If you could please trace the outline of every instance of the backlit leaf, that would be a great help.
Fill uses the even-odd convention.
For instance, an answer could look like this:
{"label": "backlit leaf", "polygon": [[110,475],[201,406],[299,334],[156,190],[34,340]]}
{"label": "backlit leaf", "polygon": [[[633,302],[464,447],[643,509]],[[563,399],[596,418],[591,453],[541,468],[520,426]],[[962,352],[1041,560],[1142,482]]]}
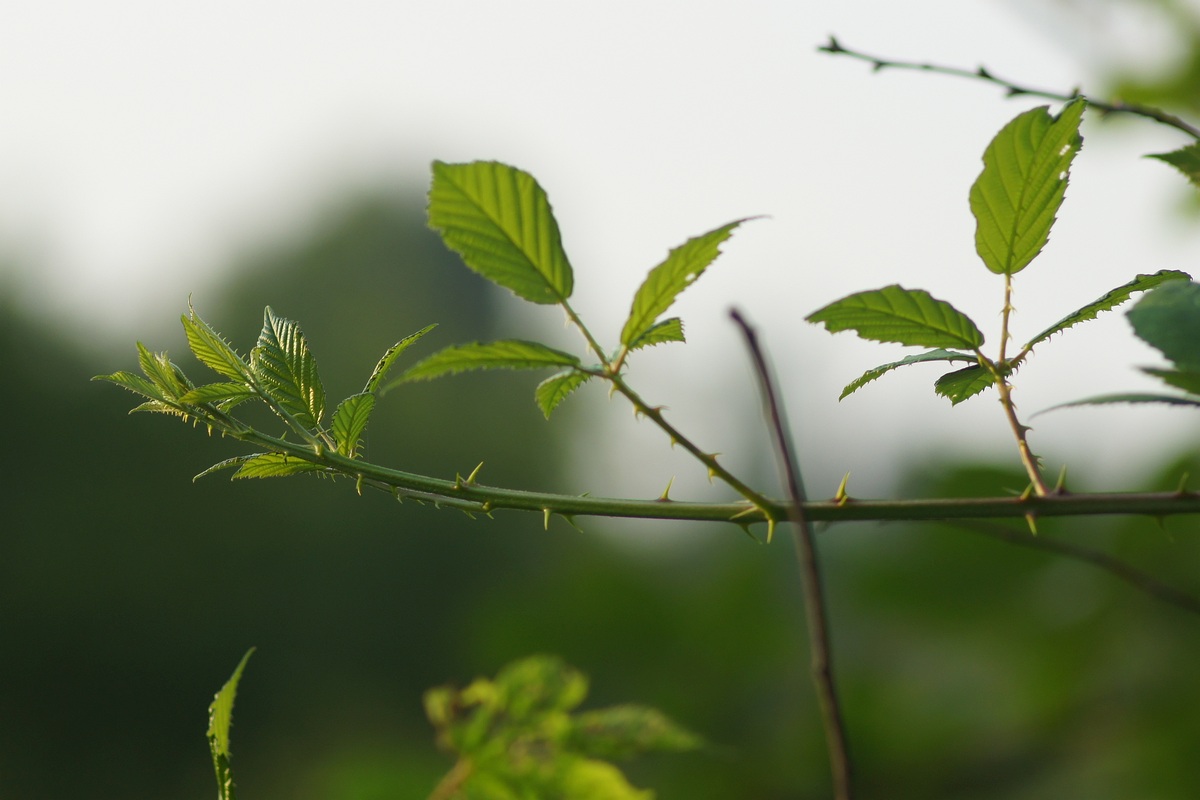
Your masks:
{"label": "backlit leaf", "polygon": [[429,199],[429,225],[441,233],[444,242],[461,256],[468,267],[526,300],[542,304],[558,303],[568,298],[573,291],[573,272],[561,243],[560,233],[545,192],[530,174],[499,162],[476,162],[452,165],[435,160]]}
{"label": "backlit leaf", "polygon": [[256,379],[283,409],[304,427],[313,430],[318,427],[325,410],[325,394],[317,370],[316,364],[298,323],[276,315],[269,306],[264,310],[264,325],[257,344],[251,353],[250,363]]}
{"label": "backlit leaf", "polygon": [[340,403],[334,414],[332,422],[332,432],[337,445],[337,451],[342,455],[352,458],[356,456],[361,436],[365,430],[375,403],[375,395],[371,393],[362,393],[347,398]]}
{"label": "backlit leaf", "polygon": [[1178,150],[1167,153],[1147,155],[1147,157],[1163,161],[1173,166],[1183,174],[1195,186],[1200,187],[1200,143],[1194,143]]}
{"label": "backlit leaf", "polygon": [[238,685],[247,663],[256,648],[250,648],[243,657],[232,675],[216,695],[209,709],[209,723],[207,734],[218,783],[218,800],[234,800],[234,788],[230,763],[230,731],[232,724],[232,714]]}
{"label": "backlit leaf", "polygon": [[222,382],[209,384],[192,389],[180,398],[181,403],[196,405],[206,403],[221,403],[231,400],[243,400],[258,397],[253,389],[243,383]]}
{"label": "backlit leaf", "polygon": [[956,405],[994,385],[994,376],[984,366],[976,365],[944,374],[935,381],[934,389],[936,393],[951,400],[952,405]]}
{"label": "backlit leaf", "polygon": [[652,269],[635,295],[630,313],[621,334],[621,343],[630,348],[653,327],[657,318],[673,304],[678,294],[692,284],[716,258],[720,253],[720,246],[745,219],[735,221],[696,237],[671,250],[664,261]]}
{"label": "backlit leaf", "polygon": [[655,324],[638,336],[628,347],[631,351],[658,344],[672,342],[685,342],[682,320],[677,317],[671,317]]}
{"label": "backlit leaf", "polygon": [[976,248],[986,267],[994,273],[1012,275],[1027,266],[1045,245],[1065,194],[1071,162],[1083,143],[1078,131],[1085,103],[1081,98],[1067,104],[1057,118],[1051,116],[1046,107],[1035,108],[1016,117],[997,134],[984,153],[984,169],[970,190],[970,206],[976,220]]}
{"label": "backlit leaf", "polygon": [[1185,371],[1200,371],[1200,283],[1178,281],[1165,284],[1146,294],[1127,314],[1137,336],[1163,353],[1166,358]]}
{"label": "backlit leaf", "polygon": [[240,479],[281,477],[308,472],[321,471],[323,467],[304,460],[277,453],[264,453],[246,459],[232,477],[232,479]]}
{"label": "backlit leaf", "polygon": [[226,378],[236,381],[252,382],[251,374],[248,364],[221,336],[198,315],[189,302],[189,313],[181,317],[189,346],[197,359]]}
{"label": "backlit leaf", "polygon": [[1095,319],[1099,313],[1112,309],[1128,300],[1133,293],[1146,291],[1169,281],[1191,279],[1187,273],[1175,270],[1162,270],[1152,274],[1139,274],[1134,280],[1111,291],[1096,300],[1068,315],[1037,335],[1026,344],[1024,349],[1028,349],[1058,333],[1063,331],[1081,322]]}
{"label": "backlit leaf", "polygon": [[589,380],[593,376],[574,370],[570,370],[555,374],[538,385],[535,391],[535,398],[538,405],[547,419],[555,408],[573,392]]}
{"label": "backlit leaf", "polygon": [[841,400],[868,383],[895,369],[913,364],[938,361],[945,362],[961,361],[977,363],[978,359],[974,355],[940,349],[907,357],[901,360],[878,366],[868,371],[845,387],[838,399]]}
{"label": "backlit leaf", "polygon": [[137,394],[154,400],[163,401],[163,393],[159,388],[144,377],[125,371],[120,371],[107,375],[96,375],[91,379],[110,382]]}
{"label": "backlit leaf", "polygon": [[397,359],[414,343],[435,328],[436,324],[425,327],[421,330],[402,339],[386,351],[377,364],[363,390],[364,393],[372,393],[378,391],[389,371]]}
{"label": "backlit leaf", "polygon": [[807,321],[824,324],[831,333],[852,330],[864,339],[928,347],[978,348],[984,341],[983,335],[971,320],[948,303],[933,298],[924,290],[909,290],[894,284],[882,289],[856,293],[819,309],[808,316]]}
{"label": "backlit leaf", "polygon": [[148,350],[142,343],[138,341],[137,346],[139,358],[139,364],[143,372],[160,391],[163,398],[172,401],[177,399],[191,388],[181,371],[170,361],[166,353],[154,353]]}
{"label": "backlit leaf", "polygon": [[579,360],[573,355],[550,348],[535,342],[516,340],[503,340],[487,343],[471,343],[449,347],[419,362],[404,373],[399,380],[406,382],[430,379],[476,369],[530,369],[560,366],[564,367],[579,366]]}

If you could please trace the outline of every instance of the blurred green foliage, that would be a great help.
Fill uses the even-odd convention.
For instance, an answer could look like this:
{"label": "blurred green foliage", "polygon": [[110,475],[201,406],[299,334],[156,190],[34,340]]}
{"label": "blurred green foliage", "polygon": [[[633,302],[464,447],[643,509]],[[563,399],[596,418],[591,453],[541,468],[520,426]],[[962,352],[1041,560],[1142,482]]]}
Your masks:
{"label": "blurred green foliage", "polygon": [[[648,756],[629,766],[630,780],[665,797],[814,798],[828,796],[826,757],[806,669],[799,589],[787,537],[759,547],[731,526],[695,526],[669,548],[631,552],[601,534],[602,523],[543,531],[537,515],[475,520],[314,478],[236,482],[188,479],[230,451],[169,418],[125,415],[130,398],[88,378],[132,363],[132,347],[101,364],[83,358],[46,323],[12,311],[0,315],[0,349],[9,442],[0,544],[0,797],[210,798],[211,765],[204,739],[204,711],[217,684],[248,646],[259,650],[239,690],[235,750],[241,797],[346,800],[425,797],[449,766],[422,711],[423,691],[448,681],[462,685],[530,652],[554,652],[592,677],[592,703],[652,705],[714,744],[708,752]],[[864,798],[1194,798],[1200,778],[1192,750],[1200,735],[1200,621],[1087,567],[947,525],[840,526],[819,535],[833,611],[834,646]],[[355,392],[381,351],[402,335],[436,320],[443,343],[492,336],[498,298],[425,231],[418,202],[377,196],[360,198],[303,240],[248,256],[223,296],[193,298],[201,312],[242,347],[254,337],[264,304],[304,323],[332,395]],[[484,373],[399,389],[382,400],[367,441],[369,459],[448,476],[486,460],[486,480],[501,485],[583,492],[588,479],[563,474],[572,416],[546,423],[530,401],[528,382]],[[1194,520],[1043,520],[1040,534],[1109,549],[1180,587],[1200,593],[1200,543]],[[981,466],[897,466],[904,496],[977,495],[1024,488],[1022,475]],[[1193,463],[1168,465],[1156,482],[1170,489]],[[181,336],[173,343],[147,342],[185,359]]]}

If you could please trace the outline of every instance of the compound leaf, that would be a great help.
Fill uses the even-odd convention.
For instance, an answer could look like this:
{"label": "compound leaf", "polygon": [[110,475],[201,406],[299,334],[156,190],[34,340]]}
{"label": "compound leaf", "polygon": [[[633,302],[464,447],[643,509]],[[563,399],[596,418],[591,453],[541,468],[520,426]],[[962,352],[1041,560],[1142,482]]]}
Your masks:
{"label": "compound leaf", "polygon": [[621,343],[630,348],[653,327],[657,318],[671,306],[679,294],[694,282],[720,254],[720,245],[728,239],[736,227],[748,220],[740,219],[696,237],[671,250],[664,261],[652,269],[635,295],[629,316],[621,333]]}
{"label": "compound leaf", "polygon": [[683,326],[681,319],[677,317],[671,317],[655,324],[638,336],[633,342],[628,345],[628,349],[632,351],[646,347],[669,342],[681,342],[685,341]]}
{"label": "compound leaf", "polygon": [[581,365],[577,357],[548,347],[539,343],[519,340],[502,340],[488,343],[471,343],[452,346],[430,356],[408,369],[398,381],[403,382],[425,380],[476,369],[532,369],[557,366],[572,367]]}
{"label": "compound leaf", "polygon": [[573,291],[573,272],[561,243],[561,235],[546,194],[530,173],[496,162],[476,162],[452,165],[435,160],[429,199],[429,225],[441,233],[444,242],[461,256],[468,267],[495,283],[534,303],[553,304],[566,300]]}
{"label": "compound leaf", "polygon": [[554,375],[540,383],[535,391],[535,399],[547,420],[555,408],[572,393],[578,388],[591,379],[592,375],[574,370],[568,370]]}
{"label": "compound leaf", "polygon": [[1166,358],[1185,371],[1200,371],[1200,283],[1178,281],[1166,284],[1145,295],[1127,314],[1137,336],[1163,353]]}
{"label": "compound leaf", "polygon": [[238,686],[246,665],[255,648],[250,648],[243,657],[230,678],[217,693],[209,709],[209,723],[207,734],[218,783],[219,800],[234,800],[234,788],[230,763],[230,731],[232,724],[232,712]]}
{"label": "compound leaf", "polygon": [[236,381],[252,382],[252,375],[247,364],[228,342],[199,316],[189,302],[189,314],[181,316],[189,346],[198,360],[224,377]]}
{"label": "compound leaf", "polygon": [[1081,322],[1095,319],[1101,312],[1110,310],[1123,303],[1135,292],[1146,291],[1169,281],[1191,279],[1189,274],[1177,270],[1162,270],[1152,274],[1140,274],[1132,281],[1114,289],[1091,303],[1071,313],[1034,337],[1022,348],[1027,350],[1039,343]]}
{"label": "compound leaf", "polygon": [[976,365],[951,372],[943,375],[936,380],[934,387],[936,393],[951,400],[952,405],[956,405],[994,385],[995,380],[993,374],[977,363]]}
{"label": "compound leaf", "polygon": [[1065,106],[1057,118],[1051,116],[1045,106],[1033,109],[1016,117],[997,134],[984,153],[984,169],[970,190],[970,206],[976,221],[976,249],[986,267],[994,273],[1012,275],[1020,271],[1036,257],[1048,240],[1050,231],[1065,194],[1071,162],[1083,143],[1078,130],[1085,103],[1082,99],[1076,99]]}
{"label": "compound leaf", "polygon": [[1200,188],[1200,143],[1194,143],[1178,150],[1167,153],[1157,154],[1151,154],[1145,157],[1157,159],[1169,164],[1181,172],[1194,185]]}
{"label": "compound leaf", "polygon": [[828,305],[809,315],[806,319],[814,323],[823,323],[831,333],[853,329],[861,338],[884,342],[894,342],[911,346],[978,348],[984,341],[983,335],[971,320],[948,303],[933,298],[924,290],[908,290],[896,284],[881,289],[856,293]]}
{"label": "compound leaf", "polygon": [[404,351],[422,337],[435,328],[437,324],[431,324],[421,330],[402,339],[386,351],[377,364],[364,388],[362,393],[373,393],[378,391],[387,374],[395,362]]}
{"label": "compound leaf", "polygon": [[264,324],[256,346],[251,352],[251,367],[257,380],[283,409],[305,428],[315,430],[319,425],[325,410],[325,393],[317,371],[317,366],[298,323],[276,315],[268,305],[264,312]]}
{"label": "compound leaf", "polygon": [[901,360],[878,366],[868,371],[845,387],[838,399],[843,399],[868,383],[895,369],[912,364],[939,361],[964,361],[977,363],[978,359],[974,355],[942,349],[938,349],[924,353],[907,357]]}
{"label": "compound leaf", "polygon": [[337,445],[337,452],[352,459],[356,456],[361,437],[369,421],[376,399],[373,393],[360,393],[347,398],[340,403],[335,411],[332,421],[332,432]]}

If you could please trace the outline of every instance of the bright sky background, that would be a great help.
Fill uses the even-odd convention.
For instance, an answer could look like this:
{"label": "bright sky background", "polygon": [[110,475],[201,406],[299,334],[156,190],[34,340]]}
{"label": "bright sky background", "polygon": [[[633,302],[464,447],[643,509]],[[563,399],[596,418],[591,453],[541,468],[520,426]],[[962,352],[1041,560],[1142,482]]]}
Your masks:
{"label": "bright sky background", "polygon": [[[891,375],[839,404],[840,387],[868,368],[911,352],[829,334],[802,321],[803,315],[845,294],[898,282],[950,301],[976,319],[995,345],[1002,284],[975,257],[967,195],[985,146],[1003,124],[1037,100],[1005,100],[997,89],[952,78],[906,72],[871,73],[864,63],[821,55],[814,49],[834,32],[845,45],[884,55],[989,69],[1013,80],[1054,88],[1096,85],[1102,56],[1170,55],[1165,36],[1132,15],[1114,25],[1102,2],[1065,4],[1095,11],[1071,16],[1037,0],[819,0],[667,1],[440,0],[436,2],[207,2],[49,0],[0,6],[0,255],[34,270],[0,284],[46,314],[67,310],[130,342],[175,321],[190,292],[200,301],[232,254],[252,243],[286,236],[322,214],[330,195],[357,185],[396,184],[424,192],[430,160],[499,159],[530,170],[550,193],[577,275],[577,307],[602,335],[614,339],[643,273],[686,238],[748,214],[770,215],[740,228],[711,272],[680,300],[691,344],[646,354],[632,376],[645,395],[668,405],[679,425],[735,463],[758,424],[739,413],[753,391],[740,340],[725,315],[733,303],[755,321],[779,366],[813,496],[829,496],[843,472],[853,470],[852,494],[886,494],[895,465],[944,449],[1009,457],[1008,433],[994,400],[981,397],[954,409],[930,391],[938,367],[916,367]],[[1162,164],[1138,157],[1184,145],[1183,136],[1151,123],[1088,118],[1065,207],[1045,254],[1017,280],[1018,340],[1136,275],[1168,267],[1199,270],[1200,229],[1178,213],[1187,186]],[[1067,410],[1037,419],[1032,441],[1054,470],[1064,461],[1095,489],[1122,466],[1150,464],[1163,450],[1196,441],[1200,419],[1182,410]],[[1024,414],[1085,395],[1153,387],[1132,368],[1158,360],[1117,313],[1052,343],[1021,372],[1016,397]],[[645,492],[645,473],[694,487],[697,469],[673,460],[654,432],[614,411],[598,440],[609,441],[610,477],[595,492]]]}

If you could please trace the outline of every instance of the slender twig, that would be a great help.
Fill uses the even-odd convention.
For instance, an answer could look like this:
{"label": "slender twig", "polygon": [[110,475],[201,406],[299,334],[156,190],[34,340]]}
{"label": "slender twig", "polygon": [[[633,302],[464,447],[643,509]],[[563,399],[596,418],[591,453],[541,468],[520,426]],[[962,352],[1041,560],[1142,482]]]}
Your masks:
{"label": "slender twig", "polygon": [[832,652],[825,599],[813,532],[804,511],[805,492],[782,408],[779,403],[768,365],[754,330],[735,309],[731,315],[745,338],[760,385],[765,412],[790,501],[788,518],[792,525],[796,552],[802,574],[808,633],[811,651],[811,673],[817,691],[824,727],[834,786],[834,795],[837,800],[849,800],[853,797],[852,778],[852,764],[832,666]]}
{"label": "slender twig", "polygon": [[925,63],[885,59],[846,48],[832,35],[825,45],[818,47],[819,52],[847,56],[870,63],[875,71],[887,69],[902,69],[917,70],[984,81],[1003,88],[1008,97],[1031,96],[1064,102],[1079,98],[1084,99],[1088,105],[1103,112],[1128,114],[1147,118],[1181,131],[1196,139],[1200,139],[1200,129],[1175,116],[1153,107],[1116,101],[1106,101],[1084,94],[1077,88],[1069,92],[1060,92],[1019,85],[997,77],[982,66],[974,70]]}
{"label": "slender twig", "polygon": [[1009,528],[998,524],[979,521],[961,521],[950,523],[955,527],[975,532],[1002,541],[1033,549],[1048,552],[1097,567],[1147,595],[1187,612],[1200,615],[1200,598],[1165,584],[1148,574],[1111,555],[1094,549],[1041,536],[1037,537],[1029,536],[1025,531]]}

